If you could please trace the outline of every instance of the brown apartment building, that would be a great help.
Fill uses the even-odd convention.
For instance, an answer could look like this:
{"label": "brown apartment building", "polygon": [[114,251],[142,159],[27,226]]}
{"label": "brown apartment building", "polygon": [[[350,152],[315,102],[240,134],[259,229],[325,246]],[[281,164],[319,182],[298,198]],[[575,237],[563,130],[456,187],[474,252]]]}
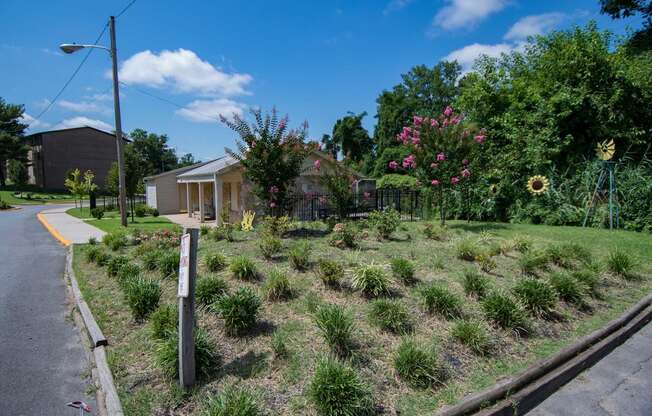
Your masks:
{"label": "brown apartment building", "polygon": [[65,176],[70,170],[78,169],[82,172],[90,169],[95,175],[95,182],[100,188],[104,187],[106,177],[111,166],[117,159],[115,135],[92,127],[79,127],[35,133],[25,138],[30,147],[29,156],[30,164],[28,168],[29,178],[29,183],[45,189],[64,189],[64,182]]}

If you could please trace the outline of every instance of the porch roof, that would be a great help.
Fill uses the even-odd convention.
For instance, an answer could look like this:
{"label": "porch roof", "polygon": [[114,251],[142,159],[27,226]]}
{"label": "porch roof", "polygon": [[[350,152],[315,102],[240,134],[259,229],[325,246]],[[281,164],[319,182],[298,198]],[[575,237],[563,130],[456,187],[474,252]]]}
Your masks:
{"label": "porch roof", "polygon": [[222,172],[238,164],[240,162],[228,155],[221,157],[189,171],[177,175],[177,181],[180,182],[208,181],[212,181],[214,179],[214,175]]}

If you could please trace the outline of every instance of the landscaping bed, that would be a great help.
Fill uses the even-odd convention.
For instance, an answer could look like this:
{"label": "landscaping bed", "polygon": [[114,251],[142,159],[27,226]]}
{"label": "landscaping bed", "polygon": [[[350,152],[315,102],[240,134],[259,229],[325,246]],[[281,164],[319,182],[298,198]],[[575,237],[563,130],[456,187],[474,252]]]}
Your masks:
{"label": "landscaping bed", "polygon": [[[176,237],[162,233],[108,238],[105,244],[75,246],[74,268],[81,289],[109,343],[108,358],[127,415],[197,414],[206,411],[215,416],[238,396],[240,408],[258,408],[262,414],[327,414],[328,406],[357,405],[359,415],[367,410],[388,414],[415,415],[429,414],[522,369],[609,321],[651,291],[652,244],[649,235],[621,231],[506,224],[452,222],[446,230],[423,222],[402,223],[395,231],[380,217],[375,224],[336,225],[333,233],[325,223],[295,224],[286,232],[276,227],[258,225],[254,231],[203,230],[199,245],[198,322],[201,334],[202,375],[196,389],[183,394],[169,370],[170,345],[174,345],[173,335],[165,330],[165,305],[176,305]],[[328,386],[344,385],[347,397],[335,397]],[[160,299],[155,295],[137,295],[156,291],[160,286]],[[344,270],[340,281],[336,278],[339,266]],[[283,233],[280,242],[272,234]]]}
{"label": "landscaping bed", "polygon": [[[101,219],[94,218],[91,214],[90,208],[86,207],[84,208],[72,208],[66,211],[66,213],[77,218],[83,219],[88,224],[108,233],[117,232],[123,229],[120,220],[120,213],[116,210],[111,210],[103,211]],[[128,227],[145,231],[168,230],[178,229],[178,226],[167,219],[159,216],[144,215],[140,217],[136,216],[132,221],[131,215],[128,215]]]}

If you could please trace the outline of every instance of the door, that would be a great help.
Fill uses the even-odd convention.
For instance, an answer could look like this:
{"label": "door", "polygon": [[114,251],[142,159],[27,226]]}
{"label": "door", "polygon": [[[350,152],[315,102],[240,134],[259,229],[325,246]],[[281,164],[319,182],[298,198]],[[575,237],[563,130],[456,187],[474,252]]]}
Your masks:
{"label": "door", "polygon": [[146,189],[146,197],[147,205],[152,208],[157,208],[157,204],[156,185],[154,184],[149,184],[148,182]]}

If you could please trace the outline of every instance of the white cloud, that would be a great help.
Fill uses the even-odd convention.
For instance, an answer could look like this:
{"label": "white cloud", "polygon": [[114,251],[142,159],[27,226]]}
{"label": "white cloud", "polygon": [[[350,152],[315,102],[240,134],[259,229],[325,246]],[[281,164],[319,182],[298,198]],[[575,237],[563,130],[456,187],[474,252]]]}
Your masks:
{"label": "white cloud", "polygon": [[492,45],[475,43],[454,51],[447,55],[444,59],[450,61],[456,60],[462,67],[464,73],[469,72],[470,71],[475,60],[482,55],[486,55],[492,57],[499,57],[503,53],[507,54],[513,51],[517,46],[506,43],[496,44]]}
{"label": "white cloud", "polygon": [[533,15],[524,17],[517,21],[509,30],[503,38],[507,40],[524,40],[531,36],[541,35],[558,26],[566,17],[566,15],[562,13],[547,13],[539,15]]}
{"label": "white cloud", "polygon": [[174,51],[164,50],[157,54],[147,50],[137,53],[121,63],[119,74],[120,79],[127,84],[140,84],[155,87],[171,86],[181,92],[188,93],[195,93],[207,96],[221,95],[228,96],[247,94],[245,88],[252,80],[251,75],[240,73],[227,73],[207,62],[200,59],[192,50],[179,49]]}
{"label": "white cloud", "polygon": [[76,112],[87,112],[106,113],[104,114],[111,112],[108,108],[102,105],[98,105],[97,103],[84,101],[79,102],[75,102],[64,100],[58,102],[59,106],[65,109]]}
{"label": "white cloud", "polygon": [[176,111],[175,113],[193,122],[201,122],[205,123],[212,122],[218,122],[220,114],[230,119],[235,114],[241,116],[246,106],[245,104],[224,98],[218,98],[220,99],[204,100],[197,100],[193,101],[183,108]]}
{"label": "white cloud", "polygon": [[51,126],[49,123],[38,120],[37,120],[32,116],[25,112],[24,112],[21,118],[21,123],[27,124],[29,127],[29,129],[47,128]]}
{"label": "white cloud", "polygon": [[97,119],[93,119],[83,116],[72,117],[74,118],[65,119],[55,126],[56,129],[63,129],[68,128],[89,126],[92,127],[109,132],[113,131],[113,127],[105,122]]}
{"label": "white cloud", "polygon": [[448,5],[442,8],[433,18],[433,26],[447,30],[457,29],[466,26],[474,25],[484,19],[491,14],[502,10],[507,4],[507,0],[446,0]]}
{"label": "white cloud", "polygon": [[397,11],[402,9],[407,6],[414,1],[412,0],[391,0],[386,6],[382,13],[386,15]]}
{"label": "white cloud", "polygon": [[[112,94],[104,93],[94,93],[96,94],[88,95],[84,96],[85,99],[96,101],[108,101],[113,99],[113,95]],[[120,94],[121,99],[125,94],[121,91]]]}

